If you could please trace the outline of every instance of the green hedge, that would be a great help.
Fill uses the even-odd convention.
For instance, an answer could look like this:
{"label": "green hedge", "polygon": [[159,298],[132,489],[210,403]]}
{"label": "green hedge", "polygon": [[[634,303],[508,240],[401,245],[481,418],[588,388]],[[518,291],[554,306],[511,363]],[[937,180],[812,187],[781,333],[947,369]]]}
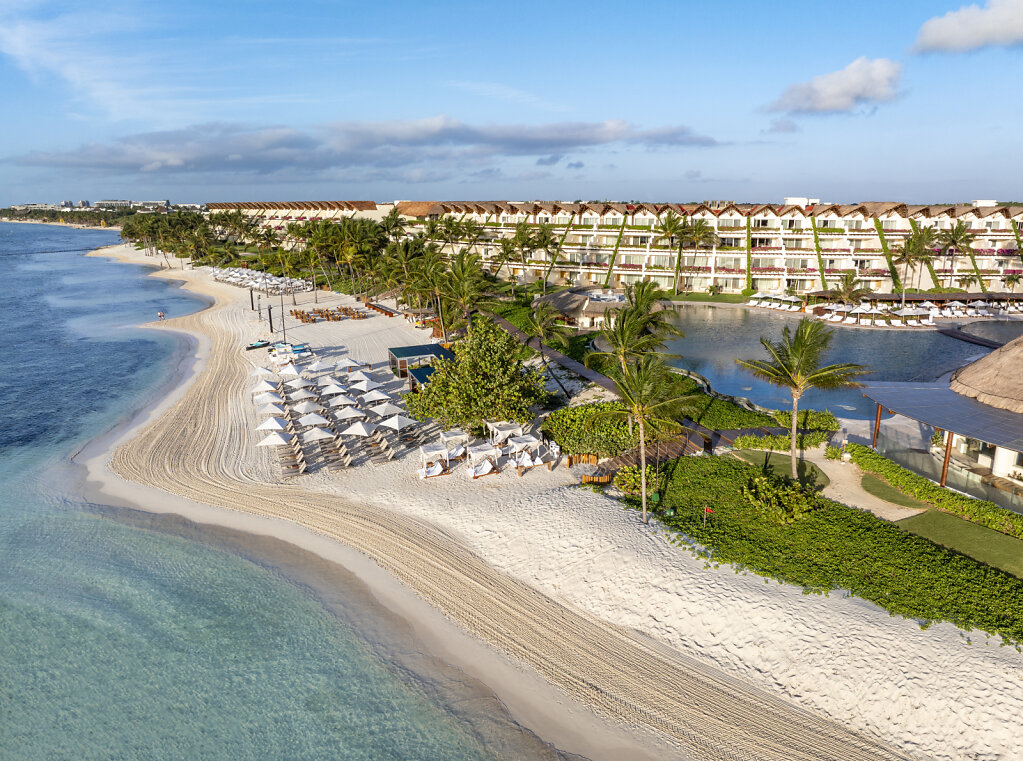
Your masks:
{"label": "green hedge", "polygon": [[550,414],[542,426],[544,433],[558,443],[562,450],[569,454],[595,454],[605,457],[613,457],[638,445],[638,433],[629,434],[627,422],[609,417],[601,417],[602,413],[612,409],[625,409],[621,402],[596,402],[588,404],[563,408]]}
{"label": "green hedge", "polygon": [[[847,590],[896,614],[929,622],[949,621],[964,629],[980,629],[1018,646],[1023,640],[1023,580],[899,529],[895,524],[826,499],[795,523],[781,525],[760,514],[743,496],[742,489],[762,474],[760,469],[730,458],[701,457],[676,459],[669,467],[670,474],[658,511],[664,524],[681,533],[675,540],[681,545],[687,537],[708,549],[712,561],[736,564],[758,574],[802,586],[809,591]],[[704,506],[714,509],[703,526]]]}
{"label": "green hedge", "polygon": [[714,430],[728,430],[768,426],[773,427],[777,425],[777,421],[769,415],[760,412],[748,410],[734,403],[713,397],[702,392],[701,387],[693,380],[680,374],[675,374],[673,380],[676,385],[674,394],[695,396],[689,403],[695,408],[691,418],[701,425]]}
{"label": "green hedge", "polygon": [[[791,434],[786,434],[762,436],[746,435],[737,437],[734,441],[734,449],[758,449],[788,452],[791,448]],[[829,432],[825,431],[811,431],[797,436],[797,447],[801,449],[814,448],[828,440]]]}
{"label": "green hedge", "polygon": [[[814,431],[837,431],[841,427],[836,417],[828,410],[803,409],[798,411],[798,427]],[[772,414],[774,418],[782,427],[791,428],[791,410],[781,410]]]}
{"label": "green hedge", "polygon": [[933,505],[937,508],[983,526],[1023,540],[1023,515],[1002,508],[992,502],[972,498],[940,486],[928,479],[904,468],[863,445],[849,444],[847,448],[853,462],[861,468],[881,478],[904,494]]}

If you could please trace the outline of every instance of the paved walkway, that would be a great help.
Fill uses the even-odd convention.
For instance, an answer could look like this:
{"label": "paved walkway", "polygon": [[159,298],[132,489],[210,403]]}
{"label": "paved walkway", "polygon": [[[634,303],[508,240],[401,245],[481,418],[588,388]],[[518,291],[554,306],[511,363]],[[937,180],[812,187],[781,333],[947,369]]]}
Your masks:
{"label": "paved walkway", "polygon": [[825,458],[823,449],[805,450],[804,459],[817,465],[830,479],[830,483],[823,491],[823,495],[851,507],[869,511],[878,517],[891,521],[896,521],[925,512],[925,510],[902,507],[881,499],[865,491],[861,484],[863,473],[854,463],[831,460]]}

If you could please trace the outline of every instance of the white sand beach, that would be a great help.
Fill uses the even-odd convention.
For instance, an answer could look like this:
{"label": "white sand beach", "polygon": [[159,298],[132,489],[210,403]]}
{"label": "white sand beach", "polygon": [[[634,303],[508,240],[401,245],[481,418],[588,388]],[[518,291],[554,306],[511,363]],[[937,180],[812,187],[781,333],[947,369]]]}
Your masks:
{"label": "white sand beach", "polygon": [[[532,470],[520,478],[511,467],[497,476],[471,481],[460,472],[423,482],[416,476],[417,457],[335,473],[315,473],[282,484],[271,454],[255,447],[256,414],[248,392],[251,370],[264,354],[240,348],[266,332],[249,309],[248,292],[212,282],[201,272],[172,270],[154,274],[186,280],[188,288],[217,300],[210,310],[151,326],[198,336],[200,374],[168,398],[145,428],[110,455],[92,463],[91,477],[117,491],[101,471],[107,465],[119,477],[190,500],[259,518],[247,526],[258,533],[293,524],[358,550],[468,632],[548,680],[555,688],[628,728],[657,735],[686,755],[701,759],[980,759],[1006,761],[1023,758],[1023,656],[996,641],[943,624],[926,629],[863,601],[838,594],[818,596],[727,567],[714,567],[669,543],[655,523],[647,527],[614,500],[578,487],[566,468]],[[375,315],[367,320],[288,327],[289,338],[305,341],[325,354],[340,344],[364,361],[382,363],[389,346],[423,343],[425,334],[399,319]],[[126,246],[100,254],[157,265]],[[580,731],[575,752],[598,755]],[[622,759],[627,746],[644,735],[622,736]],[[309,308],[313,294],[299,294],[301,307]]]}

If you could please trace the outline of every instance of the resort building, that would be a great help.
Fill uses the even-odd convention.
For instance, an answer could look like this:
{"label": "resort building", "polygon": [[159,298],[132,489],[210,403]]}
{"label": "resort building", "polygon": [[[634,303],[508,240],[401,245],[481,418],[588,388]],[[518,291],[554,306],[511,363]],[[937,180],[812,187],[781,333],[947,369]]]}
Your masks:
{"label": "resort building", "polygon": [[[454,202],[398,201],[387,205],[370,202],[297,202],[209,203],[210,211],[240,210],[264,225],[283,231],[289,222],[360,216],[380,219],[394,208],[405,219],[409,233],[425,232],[448,219],[475,222],[478,231],[449,243],[442,234],[435,239],[447,250],[469,246],[490,263],[502,255],[499,240],[513,235],[517,225],[550,225],[553,248],[520,251],[501,266],[505,276],[531,280],[544,277],[550,268],[550,282],[580,286],[597,285],[615,290],[640,279],[655,281],[663,287],[682,290],[736,293],[743,291],[810,293],[830,287],[843,273],[852,272],[874,291],[891,291],[902,273],[895,263],[897,249],[914,228],[948,229],[963,221],[975,237],[972,255],[939,257],[910,275],[910,286],[963,285],[963,277],[973,280],[966,289],[1001,288],[1001,277],[1022,272],[1020,226],[1023,222],[1023,205],[1003,205],[982,199],[968,204],[912,205],[896,202],[829,204],[806,198],[787,198],[783,204],[739,204],[723,201],[689,204],[668,203]],[[660,236],[656,229],[670,211],[689,220],[703,220],[717,238],[712,244],[696,247]],[[559,251],[551,268],[551,250]]]}

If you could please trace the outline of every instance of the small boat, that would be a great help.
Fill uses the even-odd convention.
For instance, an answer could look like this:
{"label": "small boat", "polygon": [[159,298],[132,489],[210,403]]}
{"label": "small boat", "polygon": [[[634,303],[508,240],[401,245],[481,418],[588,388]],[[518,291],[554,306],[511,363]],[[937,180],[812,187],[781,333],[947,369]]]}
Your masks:
{"label": "small boat", "polygon": [[266,348],[270,345],[270,342],[264,340],[250,343],[245,347],[245,351],[257,349]]}

